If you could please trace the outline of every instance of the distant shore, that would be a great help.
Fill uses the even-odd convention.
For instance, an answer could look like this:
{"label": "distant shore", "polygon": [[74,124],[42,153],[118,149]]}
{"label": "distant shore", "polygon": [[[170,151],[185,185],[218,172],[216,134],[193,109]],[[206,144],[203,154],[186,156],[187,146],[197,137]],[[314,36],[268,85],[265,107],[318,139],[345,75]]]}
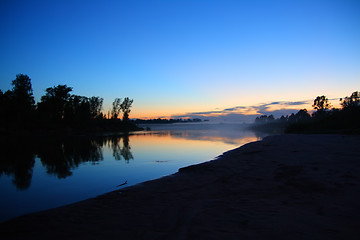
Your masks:
{"label": "distant shore", "polygon": [[248,144],[225,153],[215,160],[183,168],[177,173],[166,177],[116,191],[67,206],[23,216],[1,224],[0,229],[2,239],[355,239],[360,236],[360,222],[357,217],[360,210],[360,150],[358,146],[360,136],[334,135],[279,135],[264,138],[264,140]]}

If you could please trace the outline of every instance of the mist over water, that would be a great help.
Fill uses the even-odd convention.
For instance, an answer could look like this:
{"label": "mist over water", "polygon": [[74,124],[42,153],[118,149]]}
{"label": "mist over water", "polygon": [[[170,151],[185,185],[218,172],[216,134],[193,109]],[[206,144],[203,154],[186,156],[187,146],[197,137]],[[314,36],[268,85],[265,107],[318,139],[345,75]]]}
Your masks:
{"label": "mist over water", "polygon": [[166,133],[170,134],[174,137],[185,138],[187,139],[198,140],[217,141],[227,143],[233,145],[239,144],[240,145],[244,144],[244,140],[249,138],[254,139],[254,137],[261,139],[269,134],[259,132],[255,132],[249,129],[249,124],[229,123],[225,123],[203,122],[201,123],[188,123],[162,124],[142,125],[143,128],[150,127],[153,132]]}
{"label": "mist over water", "polygon": [[[64,138],[22,139],[1,142],[4,148],[2,159],[0,163],[0,190],[3,196],[0,200],[0,222],[23,214],[56,207],[93,197],[110,191],[129,186],[177,172],[179,168],[211,160],[225,152],[252,141],[259,140],[265,136],[248,130],[245,125],[228,123],[180,123],[176,124],[146,125],[151,131],[136,132],[131,135],[113,136],[97,136],[90,137],[80,136]],[[127,183],[120,187],[116,186]]]}

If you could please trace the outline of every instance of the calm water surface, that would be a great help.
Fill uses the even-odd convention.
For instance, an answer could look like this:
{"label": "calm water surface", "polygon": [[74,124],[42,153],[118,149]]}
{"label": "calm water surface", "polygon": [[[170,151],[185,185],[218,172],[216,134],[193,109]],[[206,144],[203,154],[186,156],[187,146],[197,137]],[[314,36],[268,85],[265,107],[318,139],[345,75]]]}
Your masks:
{"label": "calm water surface", "polygon": [[232,124],[188,124],[156,125],[150,126],[153,131],[135,133],[128,136],[87,137],[69,137],[65,139],[54,138],[38,139],[20,139],[2,142],[4,148],[0,162],[0,222],[23,214],[56,207],[93,197],[111,191],[121,188],[116,186],[128,182],[123,187],[128,186],[174,173],[180,168],[186,166],[212,160],[226,151],[240,146],[249,142],[260,140],[263,136],[243,129],[242,125]]}

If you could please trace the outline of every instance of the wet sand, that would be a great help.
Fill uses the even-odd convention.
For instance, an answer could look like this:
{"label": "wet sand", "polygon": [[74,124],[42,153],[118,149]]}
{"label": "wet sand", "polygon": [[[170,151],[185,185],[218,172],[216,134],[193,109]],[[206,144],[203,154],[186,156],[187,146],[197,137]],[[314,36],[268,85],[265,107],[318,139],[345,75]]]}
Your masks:
{"label": "wet sand", "polygon": [[8,239],[192,239],[341,239],[360,239],[360,136],[322,135],[282,135],[268,137],[261,141],[248,144],[240,148],[225,153],[216,160],[180,169],[178,173],[156,180],[147,182],[70,205],[20,217],[0,225],[0,237]]}

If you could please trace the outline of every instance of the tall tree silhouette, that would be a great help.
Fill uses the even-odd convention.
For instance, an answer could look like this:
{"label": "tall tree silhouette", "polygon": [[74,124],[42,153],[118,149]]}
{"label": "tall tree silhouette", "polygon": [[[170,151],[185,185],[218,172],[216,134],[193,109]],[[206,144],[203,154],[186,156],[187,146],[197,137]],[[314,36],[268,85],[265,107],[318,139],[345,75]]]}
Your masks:
{"label": "tall tree silhouette", "polygon": [[350,97],[345,97],[343,100],[342,98],[340,99],[342,107],[345,108],[356,107],[360,106],[360,94],[357,90],[356,92],[353,92]]}
{"label": "tall tree silhouette", "polygon": [[310,115],[307,111],[307,109],[303,109],[299,110],[296,114],[291,114],[289,118],[288,117],[289,122],[294,123],[304,122],[310,120],[311,116]]}
{"label": "tall tree silhouette", "polygon": [[64,118],[65,109],[68,102],[71,96],[70,93],[72,90],[72,88],[67,86],[68,85],[59,85],[55,87],[46,88],[46,93],[45,95],[41,97],[41,101],[38,105],[38,110],[43,113],[52,121],[59,121]]}
{"label": "tall tree silhouette", "polygon": [[314,109],[322,111],[323,110],[329,109],[331,106],[332,105],[328,102],[328,98],[325,98],[327,97],[323,95],[321,96],[316,96],[318,97],[314,100],[314,104],[311,106],[315,108]]}
{"label": "tall tree silhouette", "polygon": [[77,122],[82,122],[90,120],[91,116],[90,111],[90,105],[89,100],[87,97],[75,95],[71,95],[69,99],[65,104],[64,119],[65,120],[70,123]]}
{"label": "tall tree silhouette", "polygon": [[16,79],[12,81],[13,88],[12,89],[12,104],[15,112],[15,116],[17,121],[26,121],[30,120],[28,118],[33,110],[34,110],[34,106],[35,102],[34,100],[32,86],[30,77],[27,75],[22,74],[18,74],[17,76],[16,74]]}
{"label": "tall tree silhouette", "polygon": [[89,98],[90,112],[91,117],[94,118],[100,118],[102,117],[102,113],[101,113],[103,102],[103,98],[92,96],[94,97]]}
{"label": "tall tree silhouette", "polygon": [[112,106],[111,116],[112,114],[111,118],[113,119],[117,119],[121,111],[121,98],[115,98],[114,102],[112,104],[113,108]]}
{"label": "tall tree silhouette", "polygon": [[127,122],[129,119],[129,113],[131,112],[131,108],[133,101],[133,100],[128,98],[127,96],[121,104],[120,107],[123,113],[123,121]]}

